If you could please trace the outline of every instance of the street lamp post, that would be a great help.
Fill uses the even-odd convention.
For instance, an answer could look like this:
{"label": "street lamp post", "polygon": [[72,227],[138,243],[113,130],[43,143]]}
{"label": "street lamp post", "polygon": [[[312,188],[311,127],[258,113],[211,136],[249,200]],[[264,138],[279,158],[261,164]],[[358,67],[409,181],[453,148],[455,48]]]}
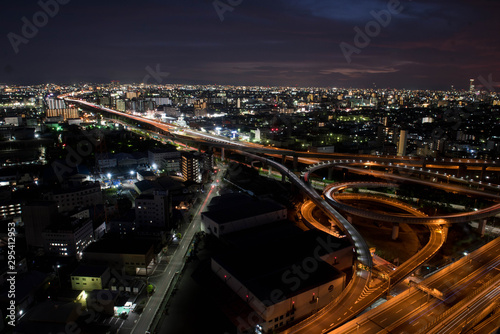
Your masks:
{"label": "street lamp post", "polygon": [[60,265],[58,264],[54,265],[53,267],[55,271],[58,282],[59,288],[61,288],[61,283],[59,274],[59,270],[58,270],[60,267]]}

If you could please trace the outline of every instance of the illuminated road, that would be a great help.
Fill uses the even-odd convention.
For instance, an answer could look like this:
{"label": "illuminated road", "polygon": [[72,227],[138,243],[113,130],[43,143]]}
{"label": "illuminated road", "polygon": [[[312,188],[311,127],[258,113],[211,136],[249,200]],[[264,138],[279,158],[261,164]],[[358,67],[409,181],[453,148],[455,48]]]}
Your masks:
{"label": "illuminated road", "polygon": [[[292,159],[302,159],[301,162],[308,164],[316,163],[330,159],[355,159],[361,162],[392,163],[393,165],[400,164],[406,164],[411,167],[424,168],[454,168],[458,169],[462,166],[467,170],[480,170],[484,167],[486,171],[500,171],[500,163],[493,161],[474,159],[431,159],[427,160],[419,157],[399,156],[377,156],[366,154],[330,153],[322,153],[295,151],[267,146],[257,144],[248,142],[241,142],[234,140],[229,140],[222,137],[198,131],[194,131],[187,128],[180,129],[190,137],[195,138],[216,144],[222,144],[218,147],[225,147],[230,148],[235,146],[239,146],[255,153],[260,153],[269,155],[273,154]],[[126,117],[136,121],[146,123],[165,131],[174,132],[179,128],[178,126],[118,111],[98,105],[80,99],[68,98],[69,95],[73,96],[78,94],[72,93],[58,96],[71,103],[84,105],[90,108],[114,114],[118,116]]]}
{"label": "illuminated road", "polygon": [[[380,177],[384,176],[388,179],[395,179],[404,180],[413,175],[420,176],[425,176],[437,179],[442,179],[442,183],[437,182],[433,182],[435,187],[442,187],[442,189],[464,189],[463,187],[453,186],[447,183],[453,182],[458,183],[467,187],[472,186],[489,190],[495,193],[500,193],[500,185],[484,182],[480,180],[466,179],[462,177],[456,177],[447,173],[442,173],[425,168],[407,165],[406,163],[395,163],[388,161],[382,162],[369,159],[362,159],[357,158],[353,159],[341,159],[330,161],[321,161],[308,166],[302,174],[304,180],[308,181],[310,175],[317,170],[325,168],[341,168],[353,171],[360,174],[373,174]],[[382,167],[389,170],[396,169],[407,174],[399,176],[378,171],[364,169],[352,166],[360,165],[365,168],[375,166]],[[490,168],[500,172],[500,166],[496,167],[490,166]],[[433,168],[442,167],[439,165],[433,165]],[[483,194],[483,196],[488,196],[489,194]],[[497,195],[490,195],[494,197]]]}
{"label": "illuminated road", "polygon": [[486,333],[493,333],[498,329],[500,328],[500,312],[497,311],[495,314],[491,315],[491,316],[475,326],[471,329],[465,332],[466,334],[470,334],[479,333],[477,334]]}
{"label": "illuminated road", "polygon": [[[407,291],[391,299],[387,302],[331,332],[336,334],[357,333],[430,333],[437,324],[451,324],[444,316],[447,312],[451,314],[461,314],[460,310],[466,306],[463,301],[469,296],[486,284],[491,284],[497,282],[499,276],[500,262],[500,237],[433,275]],[[457,327],[450,325],[451,333],[458,333]],[[437,328],[434,333],[442,333]]]}
{"label": "illuminated road", "polygon": [[[497,275],[492,284],[486,289],[480,293],[474,296],[472,300],[464,303],[455,308],[454,313],[443,320],[439,320],[437,324],[430,330],[427,333],[437,334],[456,333],[458,329],[465,329],[473,326],[468,324],[473,321],[477,314],[483,314],[483,318],[487,314],[492,311],[491,306],[497,306],[500,295],[500,275]],[[481,319],[477,319],[478,323]]]}
{"label": "illuminated road", "polygon": [[[200,205],[189,226],[166,268],[162,278],[157,285],[154,293],[149,299],[137,322],[130,332],[133,333],[142,334],[149,330],[156,313],[161,312],[164,310],[159,310],[160,305],[174,277],[175,273],[181,270],[185,262],[185,257],[191,243],[196,233],[201,230],[201,213],[214,195],[215,195],[217,188],[210,188],[210,189],[201,205]],[[216,180],[220,183],[225,170],[220,170],[217,175]],[[121,332],[122,333],[129,332],[123,327]]]}
{"label": "illuminated road", "polygon": [[[486,208],[470,212],[460,213],[443,216],[417,217],[411,217],[393,214],[394,215],[387,215],[365,210],[339,202],[335,193],[350,187],[366,188],[375,187],[382,187],[384,183],[376,182],[353,182],[351,183],[339,183],[333,184],[325,188],[324,195],[328,202],[336,208],[357,216],[388,222],[402,222],[410,224],[441,224],[445,221],[448,223],[463,223],[494,216],[500,212],[500,203]],[[458,189],[454,186],[446,189],[449,191],[459,191],[467,194],[471,194],[477,196],[478,191],[467,189]],[[434,187],[436,183],[427,181],[408,179],[403,179],[407,182],[423,183],[426,185]],[[498,200],[500,197],[495,195],[494,198]],[[392,183],[389,187],[395,187]],[[392,199],[387,199],[388,203]],[[354,197],[357,195],[350,195]]]}
{"label": "illuminated road", "polygon": [[[363,287],[363,290],[354,303],[343,303],[343,300],[339,300],[333,308],[314,324],[310,325],[307,330],[314,330],[320,332],[334,328],[348,321],[364,310],[385,294],[390,287],[403,279],[410,274],[413,270],[433,256],[441,247],[446,239],[446,230],[437,225],[428,225],[430,232],[430,238],[428,243],[418,252],[402,264],[394,271],[390,272],[389,279],[371,287]],[[308,200],[302,207],[301,213],[305,220],[317,228],[328,231],[329,229],[316,220],[313,216],[313,211],[315,208],[315,204]],[[413,208],[408,208],[404,206],[405,210],[415,215],[426,216],[423,213]],[[395,205],[394,201],[386,204]]]}

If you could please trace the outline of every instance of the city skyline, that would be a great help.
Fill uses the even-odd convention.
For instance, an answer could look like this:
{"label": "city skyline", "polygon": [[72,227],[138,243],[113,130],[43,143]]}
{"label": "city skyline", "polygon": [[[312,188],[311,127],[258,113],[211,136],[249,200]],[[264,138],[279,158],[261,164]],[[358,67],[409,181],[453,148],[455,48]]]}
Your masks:
{"label": "city skyline", "polygon": [[[474,77],[476,87],[491,90],[496,88],[498,49],[495,36],[484,32],[497,30],[498,24],[494,18],[496,4],[492,1],[469,4],[464,1],[456,2],[371,1],[354,4],[344,1],[331,4],[325,1],[276,1],[271,3],[240,1],[189,1],[180,3],[149,1],[136,7],[131,3],[113,2],[98,4],[62,1],[23,1],[7,5],[0,24],[4,35],[2,53],[2,83],[11,84],[102,82],[117,80],[123,83],[163,83],[319,87],[345,87],[448,90],[452,85],[457,89],[468,89],[468,80]],[[35,32],[23,27],[35,24]]]}
{"label": "city skyline", "polygon": [[159,333],[289,334],[408,333],[500,333],[500,93],[498,0],[356,0],[166,0],[131,1],[21,0],[4,4],[0,16],[0,156],[0,333],[59,333],[128,334]]}

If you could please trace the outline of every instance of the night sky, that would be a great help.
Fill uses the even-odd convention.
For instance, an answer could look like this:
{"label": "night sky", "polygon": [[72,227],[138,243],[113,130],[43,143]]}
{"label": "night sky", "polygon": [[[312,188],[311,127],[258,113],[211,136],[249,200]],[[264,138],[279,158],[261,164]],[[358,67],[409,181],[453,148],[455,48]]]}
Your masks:
{"label": "night sky", "polygon": [[[355,27],[365,30],[365,25],[375,19],[369,12],[387,10],[389,0],[219,0],[219,3],[233,3],[232,10],[224,12],[222,22],[212,0],[163,0],[130,1],[58,0],[67,3],[59,6],[59,12],[38,29],[38,33],[18,45],[17,55],[8,36],[22,37],[23,16],[33,23],[33,15],[42,10],[36,0],[2,1],[0,13],[1,44],[0,49],[0,83],[16,84],[99,82],[118,80],[123,83],[138,83],[146,79],[150,83],[313,86],[338,87],[431,89],[467,88],[469,78],[491,78],[500,82],[500,0],[445,0],[401,1],[402,11],[391,15],[389,24],[374,33],[370,41],[351,56],[351,63],[347,62],[339,45],[344,42],[354,47]],[[150,74],[157,66],[163,74],[155,77]]]}

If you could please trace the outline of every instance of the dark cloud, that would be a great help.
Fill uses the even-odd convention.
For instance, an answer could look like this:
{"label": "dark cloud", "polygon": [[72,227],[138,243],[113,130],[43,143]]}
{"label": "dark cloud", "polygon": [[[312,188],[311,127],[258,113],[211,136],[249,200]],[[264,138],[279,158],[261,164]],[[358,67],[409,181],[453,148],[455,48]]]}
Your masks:
{"label": "dark cloud", "polygon": [[146,68],[160,64],[162,71],[169,72],[168,81],[176,83],[197,83],[336,86],[385,87],[445,89],[452,85],[466,88],[469,78],[492,75],[499,80],[499,21],[495,16],[500,6],[496,0],[460,1],[401,1],[402,13],[391,16],[391,21],[357,54],[353,54],[351,63],[346,62],[339,45],[344,42],[354,46],[355,26],[363,30],[366,24],[374,19],[370,12],[385,10],[389,0],[278,0],[272,1],[244,0],[232,10],[224,13],[224,22],[220,20],[211,0],[119,1],[72,0],[59,8],[59,13],[49,20],[27,44],[20,44],[18,54],[14,52],[7,36],[10,32],[21,35],[22,16],[32,21],[34,14],[41,10],[36,1],[21,0],[3,5],[0,14],[0,64],[4,69],[1,82],[11,83],[70,82],[119,80],[123,82],[140,82],[147,73]]}

